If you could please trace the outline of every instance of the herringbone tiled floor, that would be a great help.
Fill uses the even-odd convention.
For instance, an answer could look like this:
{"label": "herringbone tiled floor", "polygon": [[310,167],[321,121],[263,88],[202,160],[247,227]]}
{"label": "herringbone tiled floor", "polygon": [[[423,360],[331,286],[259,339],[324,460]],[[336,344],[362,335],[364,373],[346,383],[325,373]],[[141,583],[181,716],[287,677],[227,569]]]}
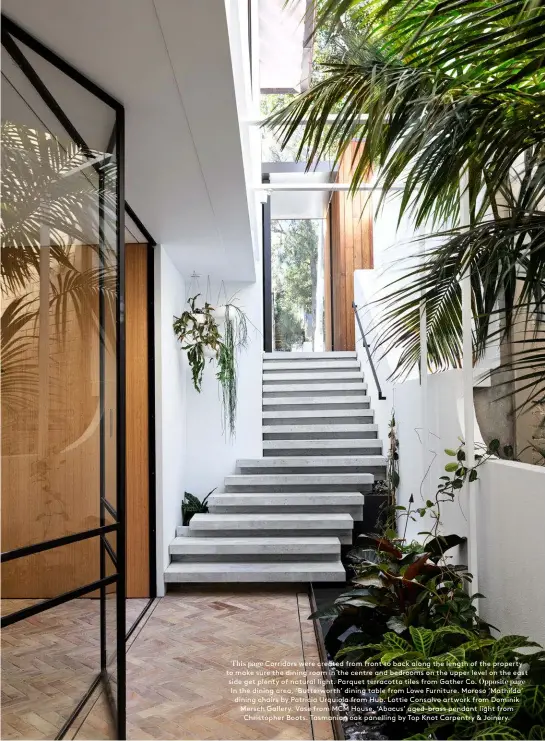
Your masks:
{"label": "herringbone tiled floor", "polygon": [[[215,587],[187,588],[158,600],[130,639],[127,657],[127,718],[129,739],[223,739],[227,741],[238,739],[333,739],[330,720],[320,720],[324,708],[309,697],[306,676],[292,677],[284,670],[278,669],[278,686],[270,688],[265,707],[283,707],[281,720],[260,720],[255,712],[248,718],[235,701],[227,672],[233,670],[233,662],[291,662],[299,667],[319,661],[312,624],[306,620],[309,613],[308,597],[294,586],[275,589]],[[36,690],[27,691],[28,706],[24,723],[13,721],[23,715],[20,705],[12,707],[2,738],[52,738],[62,723],[62,710],[49,701],[44,703],[48,690],[58,703],[58,694],[44,676],[39,689],[45,696],[41,720],[28,716],[36,702]],[[67,736],[79,740],[113,738],[103,695],[99,695],[86,716],[80,716],[79,723]],[[94,655],[96,631],[81,634],[81,645],[62,637],[63,630],[77,618],[73,614],[66,617],[59,634],[50,631],[48,639],[70,663],[75,653]],[[280,697],[287,692],[279,688],[283,679],[293,694],[292,707]],[[81,609],[80,620],[85,611],[80,600],[62,607]],[[72,708],[76,691],[69,694],[66,706]],[[52,673],[60,667],[51,663]],[[286,718],[286,706],[292,718]]]}
{"label": "herringbone tiled floor", "polygon": [[[91,684],[100,667],[99,601],[95,599],[79,599],[50,609],[2,630],[2,700],[1,739],[50,739],[55,737]],[[39,600],[3,599],[0,604],[3,615],[19,610]],[[131,626],[148,601],[144,599],[127,600],[127,624]],[[115,627],[113,594],[108,601],[107,622],[109,628]],[[114,646],[113,635],[108,645]]]}

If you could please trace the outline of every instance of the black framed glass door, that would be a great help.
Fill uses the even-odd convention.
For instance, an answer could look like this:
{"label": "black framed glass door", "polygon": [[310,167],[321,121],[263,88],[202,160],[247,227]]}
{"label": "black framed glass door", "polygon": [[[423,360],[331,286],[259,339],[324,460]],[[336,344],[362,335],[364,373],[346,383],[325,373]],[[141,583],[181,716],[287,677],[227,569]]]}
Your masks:
{"label": "black framed glass door", "polygon": [[124,170],[124,107],[9,20],[2,17],[2,377],[2,596],[3,686],[11,689],[3,706],[2,737],[63,738],[91,694],[101,687],[107,700],[111,738],[125,739],[125,511]]}

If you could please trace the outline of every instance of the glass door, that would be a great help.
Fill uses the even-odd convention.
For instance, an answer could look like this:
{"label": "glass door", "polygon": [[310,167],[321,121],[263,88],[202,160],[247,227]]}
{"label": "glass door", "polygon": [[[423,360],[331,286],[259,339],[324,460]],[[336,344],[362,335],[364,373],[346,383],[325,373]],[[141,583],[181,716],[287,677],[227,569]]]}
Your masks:
{"label": "glass door", "polygon": [[1,738],[64,738],[87,701],[101,691],[106,703],[110,738],[125,739],[125,556],[124,285],[123,108],[14,24],[3,17],[2,42],[2,349],[2,601],[3,685],[12,689],[3,705]]}

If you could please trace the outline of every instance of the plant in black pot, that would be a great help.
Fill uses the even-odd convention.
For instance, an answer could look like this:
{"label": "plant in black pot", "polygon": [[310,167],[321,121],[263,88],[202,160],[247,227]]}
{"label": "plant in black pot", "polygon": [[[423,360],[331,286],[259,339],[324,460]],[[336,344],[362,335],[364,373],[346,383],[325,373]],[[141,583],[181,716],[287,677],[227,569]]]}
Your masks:
{"label": "plant in black pot", "polygon": [[208,493],[202,500],[188,492],[184,492],[184,498],[182,502],[182,526],[189,526],[191,518],[196,514],[205,513],[209,512],[207,501],[211,495],[216,489],[216,487]]}

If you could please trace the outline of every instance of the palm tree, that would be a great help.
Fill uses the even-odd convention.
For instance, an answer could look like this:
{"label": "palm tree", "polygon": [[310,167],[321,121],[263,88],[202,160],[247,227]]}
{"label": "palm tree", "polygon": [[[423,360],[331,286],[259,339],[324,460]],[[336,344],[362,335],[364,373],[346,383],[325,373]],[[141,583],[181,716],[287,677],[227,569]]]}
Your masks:
{"label": "palm tree", "polygon": [[[377,349],[385,354],[393,345],[403,349],[395,375],[405,375],[419,360],[419,318],[422,302],[427,310],[429,363],[432,370],[461,365],[460,278],[469,271],[472,285],[476,356],[482,353],[494,330],[491,320],[500,319],[502,337],[509,336],[516,324],[531,322],[538,329],[542,327],[545,280],[545,3],[541,0],[362,0],[319,0],[318,25],[340,39],[320,81],[267,120],[285,146],[297,130],[302,132],[299,155],[309,149],[309,163],[333,151],[337,162],[354,139],[358,140],[352,186],[354,192],[372,167],[383,201],[395,184],[402,184],[401,213],[410,213],[416,226],[432,225],[441,244],[418,260],[383,299],[385,311]],[[544,396],[545,354],[537,340],[530,349],[524,344],[510,356],[509,365],[519,369],[534,401]],[[461,172],[468,173],[471,225],[445,226],[458,223]]]}

